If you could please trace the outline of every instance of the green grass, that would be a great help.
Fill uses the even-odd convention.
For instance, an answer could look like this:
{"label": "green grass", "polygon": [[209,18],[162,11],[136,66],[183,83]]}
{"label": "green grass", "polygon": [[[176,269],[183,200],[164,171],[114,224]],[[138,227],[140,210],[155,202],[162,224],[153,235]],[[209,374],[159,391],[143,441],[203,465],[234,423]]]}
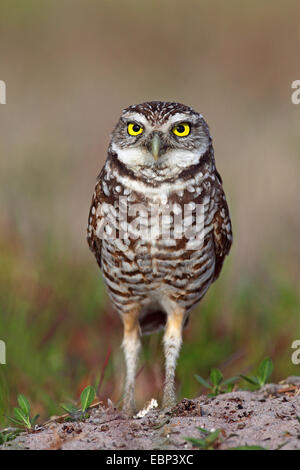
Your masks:
{"label": "green grass", "polygon": [[[7,424],[7,416],[11,415],[19,393],[25,395],[30,401],[33,415],[40,414],[42,420],[62,412],[60,404],[70,402],[77,406],[82,390],[89,384],[93,384],[98,391],[99,400],[110,398],[117,404],[122,392],[121,385],[124,372],[122,352],[120,346],[122,332],[121,323],[117,315],[112,313],[100,276],[92,257],[84,263],[70,257],[57,256],[54,244],[48,243],[46,250],[41,250],[36,259],[29,258],[19,244],[14,241],[2,243],[0,265],[0,339],[6,342],[7,365],[0,365],[0,426]],[[177,383],[179,398],[198,396],[204,389],[194,378],[195,374],[208,379],[211,368],[219,368],[225,378],[240,374],[248,375],[253,372],[263,357],[270,356],[274,364],[272,380],[279,380],[291,375],[299,375],[299,367],[291,363],[291,342],[299,337],[299,311],[300,303],[296,285],[282,275],[267,276],[263,279],[242,279],[236,283],[229,282],[229,265],[220,279],[211,289],[201,305],[192,313],[189,325],[184,335],[184,341],[177,369]],[[142,370],[137,379],[137,403],[141,405],[150,397],[159,397],[163,375],[161,334],[144,338],[140,366]]]}
{"label": "green grass", "polygon": [[238,376],[231,377],[225,380],[221,371],[217,368],[213,368],[210,373],[210,382],[206,381],[204,378],[196,374],[195,373],[195,378],[203,387],[209,391],[209,396],[215,396],[221,393],[227,393],[232,391],[236,382],[240,379]]}
{"label": "green grass", "polygon": [[72,404],[62,404],[61,406],[69,415],[70,420],[74,419],[84,419],[89,417],[89,413],[87,411],[95,398],[96,394],[96,391],[94,387],[90,385],[86,386],[88,387],[85,387],[80,396],[81,405],[81,409],[80,410]]}
{"label": "green grass", "polygon": [[33,429],[37,422],[39,415],[31,416],[31,406],[27,398],[23,395],[19,393],[17,400],[19,406],[14,408],[14,416],[8,417],[9,421],[18,429],[24,428],[28,430]]}
{"label": "green grass", "polygon": [[203,438],[199,438],[185,437],[184,439],[192,444],[193,446],[202,450],[213,450],[218,448],[222,441],[221,435],[221,431],[222,430],[218,429],[212,432],[200,427],[197,427],[201,434],[205,435],[204,436]]}

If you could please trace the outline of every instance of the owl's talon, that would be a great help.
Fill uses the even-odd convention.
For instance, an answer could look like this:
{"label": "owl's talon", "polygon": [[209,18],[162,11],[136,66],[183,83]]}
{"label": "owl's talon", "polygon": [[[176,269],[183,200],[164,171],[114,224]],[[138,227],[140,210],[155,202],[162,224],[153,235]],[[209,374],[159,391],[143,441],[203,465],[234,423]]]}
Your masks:
{"label": "owl's talon", "polygon": [[127,417],[132,417],[137,414],[137,409],[134,407],[123,407],[122,411],[127,415],[129,416]]}
{"label": "owl's talon", "polygon": [[123,404],[122,411],[129,416],[131,416],[131,417],[137,413],[137,409],[136,407],[135,400],[131,398],[127,400],[125,397]]}
{"label": "owl's talon", "polygon": [[165,412],[170,412],[175,405],[176,407],[176,400],[174,399],[165,399],[167,400],[163,400],[162,406],[162,410]]}

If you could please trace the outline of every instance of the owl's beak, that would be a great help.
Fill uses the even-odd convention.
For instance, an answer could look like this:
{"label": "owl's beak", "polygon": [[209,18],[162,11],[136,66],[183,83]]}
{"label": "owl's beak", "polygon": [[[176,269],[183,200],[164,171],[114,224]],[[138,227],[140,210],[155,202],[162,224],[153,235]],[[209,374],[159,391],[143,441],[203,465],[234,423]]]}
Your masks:
{"label": "owl's beak", "polygon": [[157,161],[159,156],[159,152],[161,144],[161,140],[158,134],[154,134],[151,143],[151,152],[153,157],[155,161]]}

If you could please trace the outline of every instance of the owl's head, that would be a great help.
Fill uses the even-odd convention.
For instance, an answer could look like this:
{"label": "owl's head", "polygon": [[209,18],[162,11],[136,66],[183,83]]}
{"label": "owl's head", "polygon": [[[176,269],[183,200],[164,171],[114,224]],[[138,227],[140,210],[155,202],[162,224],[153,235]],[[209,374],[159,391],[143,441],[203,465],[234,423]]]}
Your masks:
{"label": "owl's head", "polygon": [[167,167],[171,172],[185,168],[198,163],[211,144],[211,139],[208,127],[203,117],[191,108],[182,104],[169,102],[154,101],[130,106],[124,110],[112,134],[110,148],[120,161],[132,170],[151,167],[154,171]]}

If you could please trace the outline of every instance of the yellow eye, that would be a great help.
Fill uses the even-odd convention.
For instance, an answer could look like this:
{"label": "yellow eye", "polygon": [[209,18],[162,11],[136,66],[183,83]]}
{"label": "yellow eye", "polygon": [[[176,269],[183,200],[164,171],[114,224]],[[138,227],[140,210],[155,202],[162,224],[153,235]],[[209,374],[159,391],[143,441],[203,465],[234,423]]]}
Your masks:
{"label": "yellow eye", "polygon": [[128,134],[132,136],[136,136],[142,133],[143,132],[143,128],[139,125],[136,123],[129,123],[127,128]]}
{"label": "yellow eye", "polygon": [[177,125],[172,129],[172,130],[174,134],[180,137],[184,137],[190,134],[190,125],[187,123],[181,123]]}

